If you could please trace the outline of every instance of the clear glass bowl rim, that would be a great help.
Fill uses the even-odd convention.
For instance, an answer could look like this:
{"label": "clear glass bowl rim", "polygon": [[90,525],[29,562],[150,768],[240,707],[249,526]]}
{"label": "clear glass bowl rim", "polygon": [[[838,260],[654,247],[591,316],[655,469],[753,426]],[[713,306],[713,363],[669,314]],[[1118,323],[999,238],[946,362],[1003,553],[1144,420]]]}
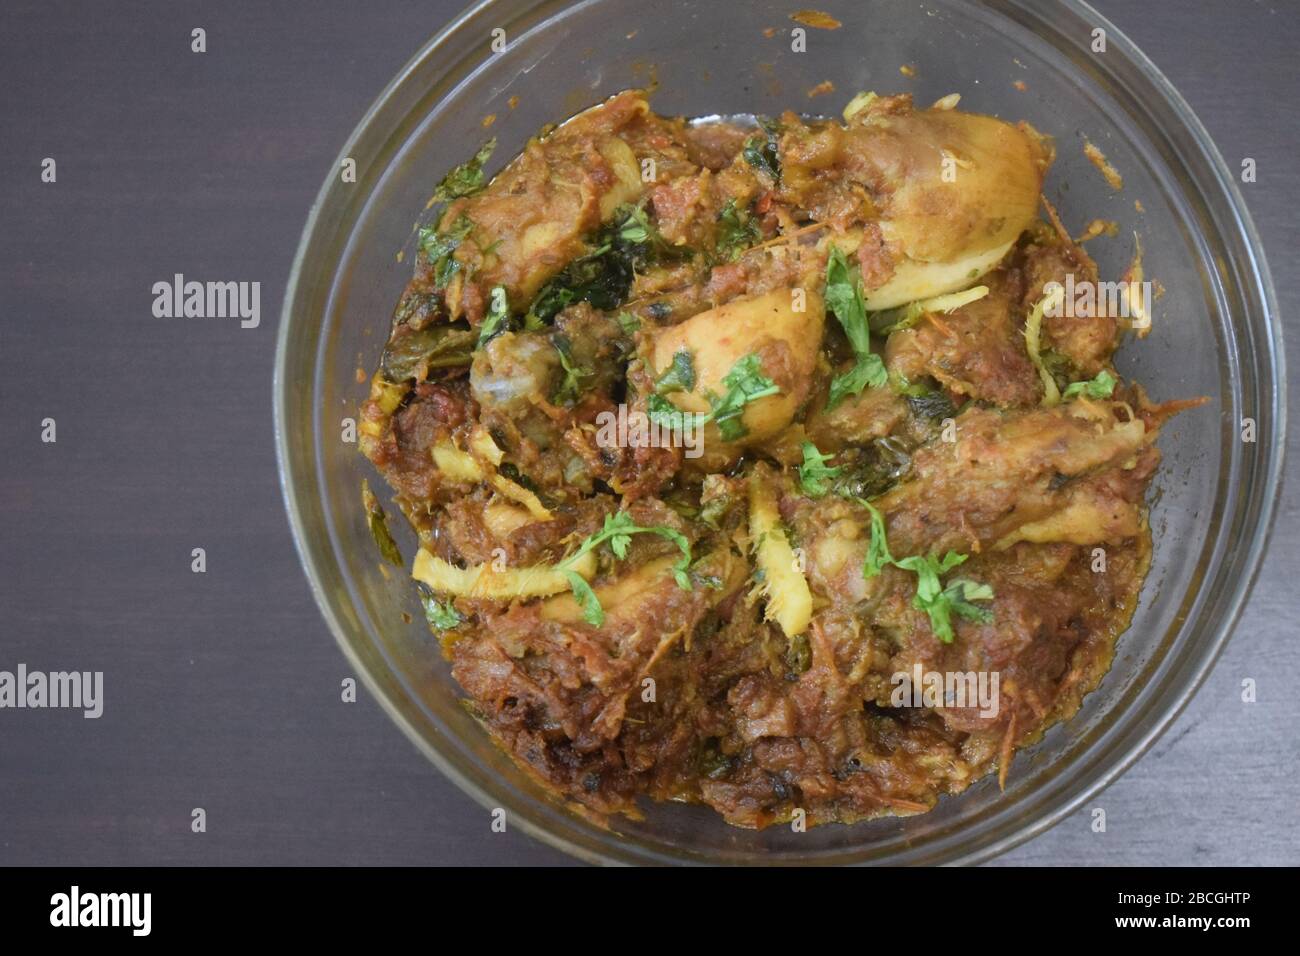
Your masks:
{"label": "clear glass bowl rim", "polygon": [[[1250,291],[1262,305],[1264,327],[1257,333],[1268,365],[1255,369],[1270,389],[1267,411],[1271,426],[1258,444],[1268,458],[1254,473],[1260,494],[1255,521],[1232,569],[1237,573],[1218,600],[1217,631],[1195,658],[1184,662],[1184,675],[1176,696],[1161,707],[1146,707],[1152,718],[1145,726],[1094,756],[1092,772],[1073,795],[1053,799],[1028,821],[994,826],[973,845],[947,851],[929,862],[976,864],[1000,854],[1053,826],[1109,784],[1137,761],[1173,723],[1208,675],[1226,643],[1259,572],[1275,518],[1283,473],[1286,427],[1286,377],[1282,330],[1270,273],[1254,223],[1218,149],[1193,111],[1159,69],[1116,26],[1082,0],[1054,0],[1049,4],[1027,0],[973,0],[994,10],[1032,8],[1035,18],[1063,15],[1105,30],[1108,44],[1136,67],[1190,135],[1206,162],[1247,251],[1246,273],[1252,281]],[[463,38],[466,28],[497,7],[511,6],[507,0],[483,0],[463,11],[425,43],[377,97],[338,154],[310,210],[290,272],[278,330],[273,389],[275,440],[280,483],[295,545],[320,611],[356,674],[392,720],[444,775],[487,809],[503,803],[469,778],[418,730],[363,663],[326,592],[300,502],[302,480],[292,453],[289,417],[290,392],[299,387],[287,377],[292,331],[304,296],[303,283],[311,250],[332,210],[342,205],[335,173],[367,135],[399,89],[431,58],[444,54],[455,64],[472,44]],[[608,864],[708,862],[671,856],[644,847],[626,846],[615,835],[605,840],[581,824],[565,826],[553,811],[544,824],[525,815],[515,817],[522,830],[545,843],[588,862]],[[542,22],[570,5],[560,0],[536,0],[527,4],[530,21]]]}

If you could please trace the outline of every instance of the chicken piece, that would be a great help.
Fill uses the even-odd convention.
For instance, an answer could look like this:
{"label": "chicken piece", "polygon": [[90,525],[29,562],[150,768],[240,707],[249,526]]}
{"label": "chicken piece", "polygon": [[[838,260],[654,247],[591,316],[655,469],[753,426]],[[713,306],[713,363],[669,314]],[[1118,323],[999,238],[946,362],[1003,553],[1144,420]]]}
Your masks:
{"label": "chicken piece", "polygon": [[[576,116],[547,135],[533,140],[479,193],[450,203],[439,222],[442,233],[454,229],[463,216],[472,226],[453,254],[461,267],[451,278],[446,291],[447,310],[452,320],[466,314],[473,324],[480,320],[487,301],[487,290],[502,284],[513,308],[525,307],[546,281],[587,250],[584,238],[612,215],[619,206],[637,200],[643,192],[640,159],[629,142],[648,142],[644,127],[669,130],[669,124],[651,114],[643,94],[630,90]],[[672,145],[673,137],[664,132],[664,146]]]}
{"label": "chicken piece", "polygon": [[1043,389],[1036,369],[1028,357],[1024,337],[1015,314],[1020,307],[1019,289],[1003,271],[985,278],[990,294],[933,320],[923,316],[914,327],[890,334],[886,349],[887,366],[912,382],[927,374],[957,394],[1003,406],[1027,406],[1039,403]]}
{"label": "chicken piece", "polygon": [[1070,504],[1070,481],[1097,471],[1120,472],[1127,476],[1122,484],[1136,502],[1159,455],[1151,445],[1156,436],[1139,418],[1120,420],[1111,404],[1083,400],[1022,412],[1005,412],[975,408],[956,419],[956,442],[932,441],[913,455],[913,479],[898,486],[875,501],[887,520],[890,545],[896,555],[953,551],[976,552],[1013,538],[1018,529],[1046,519]]}
{"label": "chicken piece", "polygon": [[887,436],[905,422],[908,416],[908,407],[904,398],[891,388],[867,388],[856,395],[849,396],[832,408],[827,409],[825,401],[817,402],[810,413],[806,425],[807,437],[823,452],[837,452],[845,448],[867,445],[873,440]]}
{"label": "chicken piece", "polygon": [[1051,156],[1036,133],[989,116],[938,109],[915,111],[894,106],[863,111],[844,128],[834,124],[803,125],[791,113],[782,119],[791,126],[781,139],[782,171],[787,185],[783,196],[842,228],[852,216],[834,215],[833,193],[843,206],[843,192],[858,183],[867,194],[857,200],[857,225],[877,221],[880,234],[863,241],[862,261],[868,307],[876,311],[966,288],[1001,261],[1021,234],[1035,221],[1042,181]]}
{"label": "chicken piece", "polygon": [[776,393],[748,401],[740,400],[739,435],[727,439],[714,421],[707,422],[703,436],[704,455],[697,462],[708,472],[720,471],[749,445],[772,437],[786,427],[808,395],[824,328],[824,301],[813,289],[779,289],[756,297],[734,300],[655,334],[651,361],[657,377],[669,369],[679,351],[689,354],[694,373],[693,387],[671,393],[668,398],[677,408],[689,413],[708,413],[733,388],[728,380],[739,363],[751,356],[757,356],[757,371],[776,386]]}
{"label": "chicken piece", "polygon": [[[633,730],[639,737],[650,733],[679,734],[685,729],[673,716],[671,679],[660,670],[705,614],[743,589],[747,576],[747,564],[737,555],[722,550],[702,557],[695,572],[719,583],[717,587],[680,588],[670,572],[673,558],[655,559],[622,572],[618,578],[595,588],[607,614],[600,629],[585,623],[573,599],[566,595],[537,604],[515,606],[493,615],[473,640],[457,641],[449,647],[453,675],[480,708],[502,747],[566,795],[600,812],[630,809],[635,777],[620,753],[628,710],[638,708]],[[655,673],[658,704],[640,706],[644,678]]]}
{"label": "chicken piece", "polygon": [[1098,270],[1095,263],[1079,245],[1054,236],[1041,238],[1026,247],[1022,266],[1023,286],[1022,314],[1027,313],[1044,295],[1048,284],[1055,283],[1065,286],[1070,276],[1074,288],[1085,288],[1089,283],[1095,292],[1092,307],[1061,309],[1044,315],[1042,327],[1043,347],[1063,356],[1073,367],[1072,380],[1092,378],[1108,365],[1118,343],[1118,322],[1108,312],[1108,303],[1098,294]]}

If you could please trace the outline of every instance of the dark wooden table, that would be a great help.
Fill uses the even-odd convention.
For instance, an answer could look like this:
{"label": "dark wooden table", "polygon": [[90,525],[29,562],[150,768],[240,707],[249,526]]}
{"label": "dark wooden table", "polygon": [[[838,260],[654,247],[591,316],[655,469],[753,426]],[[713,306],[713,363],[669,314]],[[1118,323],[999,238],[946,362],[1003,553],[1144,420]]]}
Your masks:
{"label": "dark wooden table", "polygon": [[[9,1],[0,32],[0,555],[0,668],[104,670],[106,707],[97,721],[66,711],[0,710],[0,864],[273,863],[566,863],[566,857],[517,833],[491,835],[486,814],[431,767],[365,695],[353,705],[339,701],[346,665],[316,612],[293,550],[276,481],[270,397],[274,337],[284,283],[309,205],[332,159],[372,99],[425,38],[457,11],[461,1],[391,2],[77,4]],[[998,863],[1235,864],[1296,862],[1300,694],[1298,511],[1294,482],[1285,495],[1270,557],[1232,642],[1206,686],[1158,746],[1095,802],[1108,810],[1108,833],[1092,834],[1085,809]],[[1295,107],[1299,99],[1300,6],[1295,1],[1105,0],[1097,4],[1149,54],[1190,101],[1235,169],[1246,155],[1257,159],[1258,181],[1243,188],[1268,250],[1288,324],[1300,303]],[[176,273],[261,281],[263,323],[252,332],[221,323],[162,323],[151,316],[151,285]],[[207,29],[208,54],[190,54],[190,29]],[[42,158],[57,158],[57,184],[41,183]],[[1242,678],[1258,681],[1258,703],[1240,702]],[[194,547],[206,549],[207,573],[190,572]],[[57,421],[57,443],[41,442],[42,419]],[[206,833],[191,832],[194,807],[207,811]]]}

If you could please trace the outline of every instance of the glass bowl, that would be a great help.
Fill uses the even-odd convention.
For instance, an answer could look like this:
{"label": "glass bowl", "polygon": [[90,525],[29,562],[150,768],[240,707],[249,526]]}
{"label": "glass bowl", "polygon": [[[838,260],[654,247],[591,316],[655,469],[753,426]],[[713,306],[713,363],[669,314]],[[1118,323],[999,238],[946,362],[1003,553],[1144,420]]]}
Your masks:
{"label": "glass bowl", "polygon": [[[486,807],[504,808],[513,825],[586,861],[632,863],[933,863],[983,860],[1051,826],[1120,774],[1168,727],[1212,667],[1249,590],[1266,544],[1281,474],[1285,411],[1283,355],[1273,293],[1258,239],[1227,169],[1200,123],[1158,70],[1111,24],[1075,0],[930,0],[918,3],[817,0],[843,27],[806,30],[806,53],[792,50],[792,3],[602,0],[577,3],[489,0],[467,11],[427,43],[375,102],[340,154],[311,211],[291,275],[280,328],[274,390],[280,476],[295,540],[320,608],[353,667],[399,726],[437,766]],[[1045,191],[1072,230],[1097,217],[1119,221],[1120,235],[1089,244],[1106,277],[1118,278],[1132,256],[1134,231],[1142,237],[1147,275],[1164,285],[1148,339],[1128,342],[1117,362],[1157,399],[1209,395],[1211,404],[1177,416],[1161,433],[1164,462],[1153,497],[1154,563],[1131,629],[1120,639],[1113,668],[1075,718],[1015,758],[1004,793],[989,777],[925,815],[795,832],[781,826],[758,832],[730,828],[707,807],[647,804],[642,820],[615,819],[604,829],[546,796],[502,754],[458,702],[461,695],[423,622],[414,588],[402,573],[380,567],[359,503],[359,482],[375,475],[342,430],[367,390],[357,372],[375,367],[399,293],[410,274],[414,230],[437,179],[491,133],[500,139],[490,172],[514,155],[533,132],[623,88],[653,86],[656,111],[684,115],[837,111],[856,90],[913,91],[920,105],[959,91],[964,109],[1026,120],[1056,138],[1058,157]],[[1114,192],[1081,152],[1085,137],[1101,148],[1125,180]],[[807,91],[828,79],[837,92],[813,100]],[[339,175],[347,158],[356,161],[355,183]],[[1245,418],[1255,421],[1255,442],[1240,438]],[[415,538],[395,528],[409,560]]]}

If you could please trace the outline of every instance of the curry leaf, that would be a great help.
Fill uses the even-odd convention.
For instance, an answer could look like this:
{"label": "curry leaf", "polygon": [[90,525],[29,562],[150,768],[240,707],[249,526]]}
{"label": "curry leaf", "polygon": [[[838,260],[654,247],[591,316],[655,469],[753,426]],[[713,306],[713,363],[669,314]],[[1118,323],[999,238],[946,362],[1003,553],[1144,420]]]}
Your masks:
{"label": "curry leaf", "polygon": [[509,316],[509,306],[505,287],[501,285],[496,285],[491,290],[489,301],[489,309],[480,327],[478,343],[480,347],[506,328]]}
{"label": "curry leaf", "polygon": [[735,261],[747,249],[759,241],[761,235],[757,219],[748,213],[739,209],[734,199],[729,199],[720,212],[717,221],[717,233],[715,249],[719,258],[726,261]]}
{"label": "curry leaf", "polygon": [[437,186],[433,198],[435,202],[446,202],[452,199],[472,195],[483,188],[485,179],[482,167],[490,157],[496,146],[496,139],[492,138],[482,145],[471,159],[453,168]]}
{"label": "curry leaf", "polygon": [[670,253],[667,245],[650,222],[644,209],[625,205],[616,210],[610,222],[587,239],[592,251],[571,261],[537,293],[530,306],[525,321],[528,328],[537,328],[564,309],[579,302],[587,302],[599,310],[616,310],[626,301],[637,271],[653,261]]}
{"label": "curry leaf", "polygon": [[781,165],[779,155],[778,137],[780,130],[779,125],[769,120],[760,122],[764,133],[754,135],[745,140],[742,150],[743,157],[752,168],[770,178],[774,184],[781,182]]}
{"label": "curry leaf", "polygon": [[473,228],[473,223],[468,217],[461,215],[444,231],[439,232],[437,227],[423,227],[419,230],[418,241],[421,249],[432,266],[434,277],[434,286],[438,289],[445,288],[454,274],[460,269],[460,264],[454,257],[454,253]]}
{"label": "curry leaf", "polygon": [[404,562],[400,552],[387,526],[386,514],[371,490],[367,480],[363,480],[361,488],[362,500],[370,532],[382,556],[391,563],[399,567],[404,567]]}

